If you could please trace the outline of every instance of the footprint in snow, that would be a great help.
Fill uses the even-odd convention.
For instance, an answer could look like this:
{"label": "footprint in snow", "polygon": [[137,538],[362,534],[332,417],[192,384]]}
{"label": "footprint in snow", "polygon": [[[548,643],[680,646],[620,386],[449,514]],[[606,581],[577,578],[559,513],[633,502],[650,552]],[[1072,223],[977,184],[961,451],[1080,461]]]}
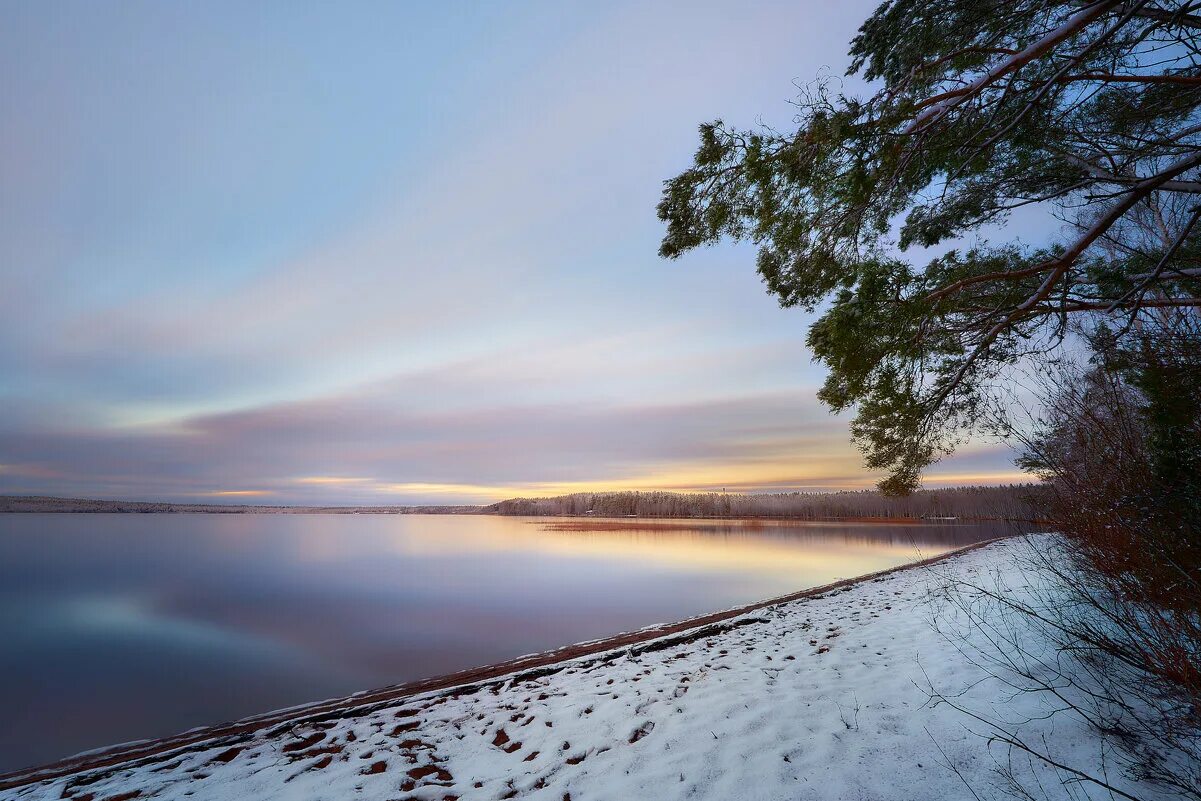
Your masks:
{"label": "footprint in snow", "polygon": [[632,732],[629,738],[629,743],[632,744],[637,742],[649,734],[655,727],[654,721],[647,721]]}

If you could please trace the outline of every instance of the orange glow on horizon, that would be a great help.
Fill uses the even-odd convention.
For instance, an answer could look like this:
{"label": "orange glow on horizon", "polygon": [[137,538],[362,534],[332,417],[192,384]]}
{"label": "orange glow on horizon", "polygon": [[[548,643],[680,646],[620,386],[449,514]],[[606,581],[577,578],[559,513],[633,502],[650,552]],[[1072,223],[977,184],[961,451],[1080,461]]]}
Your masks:
{"label": "orange glow on horizon", "polygon": [[[719,574],[734,569],[773,574],[803,587],[811,576],[851,577],[940,553],[953,547],[929,544],[922,550],[902,535],[894,539],[851,536],[851,548],[842,536],[828,537],[823,531],[840,531],[840,524],[805,524],[815,532],[800,550],[795,546],[797,536],[805,536],[794,527],[757,524],[714,538],[710,532],[690,529],[684,522],[674,531],[558,531],[544,523],[520,518],[489,518],[486,526],[463,526],[456,519],[435,517],[421,520],[421,530],[437,536],[415,538],[408,535],[409,520],[390,521],[396,533],[381,528],[375,538],[358,541],[331,540],[321,520],[310,521],[307,535],[297,540],[299,551],[310,561],[345,557],[348,548],[362,547],[367,554],[383,539],[390,539],[397,553],[426,556],[491,553],[500,555],[545,554],[588,561],[609,559],[614,553],[636,553],[639,559],[666,571],[711,571]],[[729,548],[729,539],[737,538],[739,548]],[[775,531],[787,531],[784,539],[775,539]]]}
{"label": "orange glow on horizon", "polygon": [[[859,474],[848,465],[846,471],[818,471],[797,475],[794,466],[737,465],[726,468],[716,466],[690,467],[682,465],[678,471],[663,471],[635,477],[562,482],[532,482],[500,485],[423,482],[377,483],[371,489],[384,494],[422,494],[467,497],[496,501],[514,498],[550,497],[585,492],[628,491],[661,491],[685,493],[721,492],[760,492],[829,491],[873,489],[880,476],[873,474]],[[1032,482],[1037,480],[1034,476],[1017,470],[992,473],[947,473],[927,476],[925,483],[927,488]],[[840,472],[842,477],[829,477]]]}

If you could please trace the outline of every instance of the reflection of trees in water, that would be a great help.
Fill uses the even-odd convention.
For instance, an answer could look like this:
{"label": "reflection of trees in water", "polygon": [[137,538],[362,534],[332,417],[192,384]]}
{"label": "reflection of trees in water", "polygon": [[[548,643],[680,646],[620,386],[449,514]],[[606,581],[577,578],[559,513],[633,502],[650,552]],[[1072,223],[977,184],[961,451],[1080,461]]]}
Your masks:
{"label": "reflection of trees in water", "polygon": [[622,492],[578,493],[550,498],[512,499],[482,508],[485,513],[527,516],[566,516],[685,518],[782,518],[797,520],[819,520],[840,519],[917,520],[945,517],[978,520],[1032,520],[1042,518],[1045,490],[1036,484],[993,487],[964,487],[918,491],[904,497],[889,497],[875,491],[748,494],[730,494],[723,492],[678,493],[666,492]]}
{"label": "reflection of trees in water", "polygon": [[1033,531],[1032,524],[1015,521],[995,521],[972,523],[884,523],[824,521],[722,520],[655,520],[595,519],[584,519],[531,521],[545,531],[578,534],[628,534],[637,539],[710,542],[717,538],[731,540],[770,540],[775,543],[790,543],[798,546],[839,543],[858,546],[872,545],[957,547],[1003,536]]}

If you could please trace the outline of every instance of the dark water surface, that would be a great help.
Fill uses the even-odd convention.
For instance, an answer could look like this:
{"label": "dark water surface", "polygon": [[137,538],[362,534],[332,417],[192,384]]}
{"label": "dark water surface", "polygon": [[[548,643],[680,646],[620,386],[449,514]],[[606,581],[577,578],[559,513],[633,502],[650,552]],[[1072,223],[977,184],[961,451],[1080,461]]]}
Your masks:
{"label": "dark water surface", "polygon": [[45,762],[85,749],[133,739],[155,737],[282,707],[451,671],[763,599],[906,562],[1008,532],[1005,525],[911,525],[696,520],[692,521],[517,518],[483,516],[0,514],[0,771]]}

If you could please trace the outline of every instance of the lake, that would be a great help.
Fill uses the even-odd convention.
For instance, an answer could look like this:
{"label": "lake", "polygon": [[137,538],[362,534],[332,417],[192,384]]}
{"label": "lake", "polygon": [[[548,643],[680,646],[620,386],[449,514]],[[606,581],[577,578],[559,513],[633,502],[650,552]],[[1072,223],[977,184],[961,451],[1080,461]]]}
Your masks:
{"label": "lake", "polygon": [[827,522],[529,518],[478,516],[199,514],[0,514],[0,772],[49,761],[105,744],[164,735],[278,708],[425,677],[752,602],[907,562],[1012,531],[1007,524],[872,524]]}

